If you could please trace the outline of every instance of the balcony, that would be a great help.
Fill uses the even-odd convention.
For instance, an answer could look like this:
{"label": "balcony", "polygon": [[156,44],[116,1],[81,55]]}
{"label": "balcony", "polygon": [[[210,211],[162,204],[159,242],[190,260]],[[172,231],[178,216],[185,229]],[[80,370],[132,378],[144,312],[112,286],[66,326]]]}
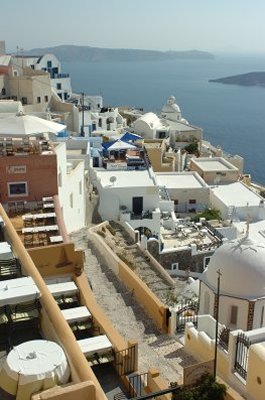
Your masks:
{"label": "balcony", "polygon": [[68,78],[71,76],[67,73],[51,73],[51,78],[54,79]]}

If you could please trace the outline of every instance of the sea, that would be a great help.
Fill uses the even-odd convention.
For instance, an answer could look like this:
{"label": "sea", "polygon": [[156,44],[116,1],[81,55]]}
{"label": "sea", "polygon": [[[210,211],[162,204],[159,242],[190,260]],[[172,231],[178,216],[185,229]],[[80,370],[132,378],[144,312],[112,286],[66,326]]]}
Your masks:
{"label": "sea", "polygon": [[174,95],[177,103],[181,107],[182,116],[188,120],[190,124],[201,127],[203,131],[204,139],[208,140],[214,145],[219,145],[228,153],[241,155],[245,159],[244,173],[250,173],[254,182],[265,184],[265,87],[247,87],[217,83],[210,83],[208,79],[212,79],[256,71],[265,71],[265,55],[217,55],[211,60],[182,60],[151,62],[102,62],[98,63],[80,62],[64,62],[62,66],[64,72],[69,72],[72,80],[73,92],[84,92],[88,95],[102,94],[105,106],[116,106],[123,105],[143,108],[146,111],[159,112],[170,95]]}

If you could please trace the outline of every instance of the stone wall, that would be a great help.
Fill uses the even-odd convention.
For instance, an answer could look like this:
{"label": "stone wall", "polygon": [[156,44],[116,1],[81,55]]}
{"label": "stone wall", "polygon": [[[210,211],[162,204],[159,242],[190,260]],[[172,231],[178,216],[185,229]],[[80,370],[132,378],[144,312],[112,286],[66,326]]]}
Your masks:
{"label": "stone wall", "polygon": [[179,263],[179,269],[184,271],[188,269],[192,272],[202,273],[204,268],[204,258],[212,255],[214,251],[210,251],[206,253],[201,254],[197,254],[193,256],[191,254],[191,250],[175,251],[168,253],[163,253],[159,254],[159,241],[147,241],[147,249],[153,256],[165,269],[170,270],[173,263]]}

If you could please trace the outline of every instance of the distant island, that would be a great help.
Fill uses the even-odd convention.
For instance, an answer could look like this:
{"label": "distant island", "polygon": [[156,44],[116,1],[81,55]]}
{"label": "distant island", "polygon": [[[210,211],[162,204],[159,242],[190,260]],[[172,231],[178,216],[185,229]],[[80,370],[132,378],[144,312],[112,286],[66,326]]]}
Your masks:
{"label": "distant island", "polygon": [[210,82],[214,82],[226,84],[231,84],[243,86],[258,86],[265,87],[265,72],[252,72],[244,74],[243,74],[226,77],[217,79],[212,79],[208,81]]}
{"label": "distant island", "polygon": [[214,55],[208,52],[195,50],[185,51],[159,51],[151,50],[129,49],[120,49],[100,48],[87,46],[65,45],[55,46],[57,47],[36,48],[26,52],[27,55],[42,55],[46,53],[52,53],[61,61],[77,61],[95,62],[118,61],[124,61],[128,62],[137,61],[152,61],[175,60],[179,59],[196,60],[214,59]]}

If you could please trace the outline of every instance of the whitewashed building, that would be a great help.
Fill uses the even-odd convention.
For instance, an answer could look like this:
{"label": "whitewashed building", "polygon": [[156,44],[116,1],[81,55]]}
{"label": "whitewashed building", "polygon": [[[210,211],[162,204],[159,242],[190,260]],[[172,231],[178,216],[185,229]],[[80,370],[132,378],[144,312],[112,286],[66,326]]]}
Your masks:
{"label": "whitewashed building", "polygon": [[82,158],[75,158],[67,157],[66,146],[65,142],[60,143],[56,142],[54,148],[57,158],[57,172],[58,194],[62,213],[68,234],[85,226],[86,206],[85,200],[86,198],[86,192],[84,168],[85,164]]}
{"label": "whitewashed building", "polygon": [[220,210],[222,218],[237,222],[242,221],[247,221],[248,219],[253,222],[260,221],[265,219],[265,214],[264,199],[259,195],[251,190],[251,189],[241,182],[235,182],[228,184],[211,187],[210,200],[211,207]]}
{"label": "whitewashed building", "polygon": [[37,56],[29,55],[19,55],[12,55],[13,62],[16,66],[22,68],[29,67],[34,70],[39,71],[44,71],[49,73],[51,81],[51,86],[55,91],[62,101],[67,101],[71,97],[72,93],[71,81],[70,77],[68,73],[62,73],[61,63],[54,54],[46,54]]}
{"label": "whitewashed building", "polygon": [[179,213],[200,212],[204,211],[209,205],[210,193],[210,188],[204,181],[196,172],[171,173],[165,172],[167,173],[156,173],[156,180],[159,187],[166,189],[168,193],[170,198],[174,203],[174,209],[175,213]]}

